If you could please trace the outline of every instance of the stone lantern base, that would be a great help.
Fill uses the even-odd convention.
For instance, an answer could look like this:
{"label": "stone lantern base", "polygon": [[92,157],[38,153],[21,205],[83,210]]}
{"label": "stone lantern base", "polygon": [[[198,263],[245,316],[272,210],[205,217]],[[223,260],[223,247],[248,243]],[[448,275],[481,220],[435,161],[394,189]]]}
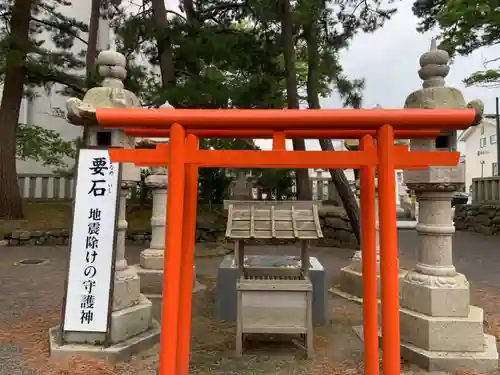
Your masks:
{"label": "stone lantern base", "polygon": [[[358,300],[362,303],[363,283],[363,278],[361,268],[362,267],[361,262],[356,262],[353,260],[349,265],[341,269],[341,274],[339,288],[341,292],[345,297],[354,301]],[[379,271],[377,268],[377,298],[380,299],[381,288]],[[401,292],[401,285],[407,271],[399,269],[399,288]]]}
{"label": "stone lantern base", "polygon": [[470,304],[469,283],[463,274],[457,273],[453,276],[432,276],[413,270],[407,274],[403,283],[400,304],[401,355],[429,371],[439,370],[444,371],[453,371],[460,368],[484,372],[498,368],[499,357],[495,337],[484,333],[484,310]]}
{"label": "stone lantern base", "polygon": [[[50,354],[51,358],[60,359],[66,358],[77,355],[103,359],[113,363],[127,360],[133,355],[143,350],[149,349],[154,345],[159,342],[160,332],[160,324],[156,321],[152,319],[151,325],[147,331],[142,332],[123,341],[115,343],[106,348],[102,345],[82,344],[66,344],[62,346],[59,343],[59,326],[54,327],[49,330],[49,334]],[[115,320],[114,326],[118,327],[117,331],[124,331],[129,329],[129,323],[135,319],[128,316],[121,316]]]}
{"label": "stone lantern base", "polygon": [[[148,257],[141,254],[141,264],[131,266],[141,279],[141,293],[150,299],[161,298],[162,294],[162,287],[164,274],[163,265],[163,257],[161,257],[162,268],[150,268],[151,263],[156,264],[160,263],[160,260],[156,259],[148,259]],[[200,283],[196,281],[196,267],[193,265],[193,292],[199,291],[202,288]]]}
{"label": "stone lantern base", "polygon": [[105,335],[101,333],[86,332],[66,332],[64,345],[60,345],[60,326],[54,327],[49,330],[50,353],[51,357],[60,358],[75,355],[82,355],[102,358],[113,362],[126,360],[133,354],[139,351],[150,347],[159,341],[160,331],[159,323],[153,317],[153,303],[140,293],[141,279],[128,267],[125,271],[121,271],[115,281],[113,300],[113,310],[111,318],[110,346],[105,346]]}

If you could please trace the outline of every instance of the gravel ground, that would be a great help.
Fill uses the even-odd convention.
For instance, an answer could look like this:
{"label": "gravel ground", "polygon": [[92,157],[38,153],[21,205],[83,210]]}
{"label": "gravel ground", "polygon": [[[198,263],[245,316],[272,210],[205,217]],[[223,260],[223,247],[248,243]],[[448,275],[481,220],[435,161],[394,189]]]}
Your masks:
{"label": "gravel ground", "polygon": [[[47,359],[47,329],[59,323],[64,278],[66,273],[67,249],[54,247],[10,247],[0,249],[0,375],[35,374],[61,375],[154,374],[157,364],[157,347],[138,355],[131,361],[113,369],[109,364],[82,358],[72,358],[67,361],[56,363]],[[362,345],[350,327],[361,323],[361,311],[359,307],[337,297],[332,297],[329,302],[332,315],[332,327],[316,329],[315,336],[316,358],[312,361],[303,360],[301,352],[287,344],[268,344],[258,343],[250,346],[243,359],[234,359],[234,324],[213,322],[211,315],[214,276],[221,257],[208,257],[197,258],[197,271],[200,278],[209,288],[205,291],[197,294],[194,299],[192,363],[191,375],[204,375],[240,374],[247,375],[357,374],[362,361]],[[454,256],[457,269],[468,276],[472,286],[472,302],[486,310],[486,329],[499,337],[500,328],[500,274],[498,270],[500,266],[500,238],[458,232],[454,238]],[[331,285],[335,284],[341,268],[349,262],[352,251],[347,249],[315,248],[310,252],[318,258],[326,268]],[[416,234],[412,229],[399,232],[401,267],[409,267],[415,262]],[[18,265],[19,260],[33,257],[48,259],[46,264],[35,266]],[[137,263],[142,248],[130,247],[126,252],[130,264]],[[291,252],[289,247],[280,248],[258,248],[258,252]],[[408,365],[404,364],[404,369],[412,369]]]}

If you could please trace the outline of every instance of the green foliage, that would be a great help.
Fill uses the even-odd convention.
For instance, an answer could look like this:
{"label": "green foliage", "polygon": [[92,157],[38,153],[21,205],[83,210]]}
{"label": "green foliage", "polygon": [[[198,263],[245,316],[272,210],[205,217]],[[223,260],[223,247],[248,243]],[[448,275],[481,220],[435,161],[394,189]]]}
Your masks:
{"label": "green foliage", "polygon": [[205,202],[213,204],[219,204],[223,202],[223,200],[228,198],[229,186],[232,180],[227,175],[225,169],[219,168],[201,168],[199,171],[199,200]]}
{"label": "green foliage", "polygon": [[257,183],[260,191],[266,194],[266,200],[286,200],[292,198],[294,195],[292,189],[295,178],[294,177],[293,170],[287,169],[260,169],[258,172],[258,176]]}
{"label": "green foliage", "polygon": [[[223,168],[199,168],[199,199],[202,201],[213,204],[219,204],[229,197],[229,187],[233,179],[229,175],[234,174],[245,173],[245,170],[241,170],[229,171]],[[258,149],[253,140],[243,139],[201,139],[199,147],[206,150],[210,149],[219,150],[256,150]]]}
{"label": "green foliage", "polygon": [[[3,20],[0,27],[0,77],[5,73],[5,57],[8,51],[14,50],[27,53],[27,58],[22,61],[25,72],[26,83],[27,87],[50,87],[55,84],[60,84],[62,89],[70,89],[72,93],[83,94],[85,85],[84,74],[85,63],[84,59],[86,47],[85,33],[89,31],[86,24],[68,16],[71,12],[72,0],[45,0],[33,2],[30,25],[30,40],[28,45],[15,45],[10,37],[10,31],[8,27],[10,20],[10,13],[13,1],[0,0],[0,10]],[[72,49],[77,46],[81,49],[75,53]]]}
{"label": "green foliage", "polygon": [[[421,20],[418,30],[422,32],[428,31],[436,26],[440,28],[441,47],[452,55],[458,54],[466,56],[480,48],[494,46],[500,43],[500,9],[498,3],[487,0],[417,0],[413,5],[413,12]],[[485,65],[493,65],[493,67],[474,73],[463,81],[468,85],[482,85],[486,86],[497,85],[500,81],[500,70],[498,66],[499,57],[485,61]]]}
{"label": "green foliage", "polygon": [[32,159],[41,163],[45,166],[57,167],[61,168],[67,166],[64,160],[66,158],[74,158],[76,155],[75,141],[66,141],[62,139],[59,133],[53,130],[46,129],[40,126],[36,125],[19,124],[17,128],[16,147],[16,158],[23,160]]}
{"label": "green foliage", "polygon": [[[145,104],[156,106],[168,101],[178,108],[283,108],[285,101],[284,89],[285,79],[279,29],[276,28],[276,15],[271,12],[268,4],[260,9],[261,4],[239,4],[235,2],[208,1],[197,5],[198,23],[189,22],[181,16],[172,16],[166,30],[156,30],[153,25],[151,6],[148,2],[138,14],[123,18],[115,23],[119,47],[126,55],[134,57],[140,54],[147,56],[152,64],[159,64],[155,40],[168,40],[173,48],[177,83],[169,87],[162,87],[160,77],[148,74],[150,79],[144,80],[145,86],[141,93]],[[307,74],[307,66],[303,60],[299,79],[301,86],[305,85]]]}
{"label": "green foliage", "polygon": [[74,158],[76,155],[76,146],[75,141],[67,141],[63,140],[58,132],[35,125],[19,124],[17,129],[16,146],[16,156],[18,159],[25,160],[29,159],[38,161],[45,166],[63,168],[67,166],[64,158]]}

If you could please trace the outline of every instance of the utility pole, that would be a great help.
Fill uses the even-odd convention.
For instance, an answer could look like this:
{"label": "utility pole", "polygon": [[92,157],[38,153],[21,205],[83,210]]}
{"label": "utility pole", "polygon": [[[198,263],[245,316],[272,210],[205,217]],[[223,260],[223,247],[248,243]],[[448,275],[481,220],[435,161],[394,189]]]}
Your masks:
{"label": "utility pole", "polygon": [[500,110],[499,97],[496,97],[496,110],[495,114],[496,124],[496,147],[497,153],[496,157],[497,167],[497,176],[500,176]]}

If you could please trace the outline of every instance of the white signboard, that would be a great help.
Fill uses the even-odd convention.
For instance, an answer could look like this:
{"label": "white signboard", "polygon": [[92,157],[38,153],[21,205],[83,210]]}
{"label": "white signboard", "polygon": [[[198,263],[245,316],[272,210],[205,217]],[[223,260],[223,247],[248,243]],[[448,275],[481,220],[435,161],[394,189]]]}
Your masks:
{"label": "white signboard", "polygon": [[117,213],[117,200],[119,196],[119,164],[110,162],[108,151],[99,149],[81,149],[79,154],[75,198],[68,280],[64,321],[64,331],[99,332],[105,333],[107,329],[111,280],[116,217]]}

